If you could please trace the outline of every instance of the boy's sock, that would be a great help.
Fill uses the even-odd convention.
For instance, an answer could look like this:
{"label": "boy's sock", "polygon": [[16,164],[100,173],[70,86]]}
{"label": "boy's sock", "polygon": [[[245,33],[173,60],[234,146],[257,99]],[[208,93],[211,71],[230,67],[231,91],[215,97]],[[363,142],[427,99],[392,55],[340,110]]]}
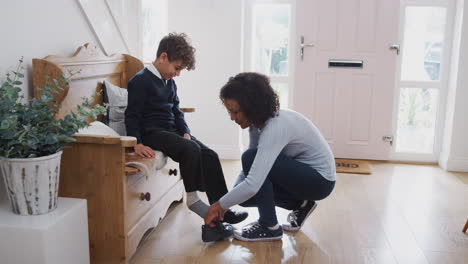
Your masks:
{"label": "boy's sock", "polygon": [[204,218],[204,217],[207,213],[209,208],[209,206],[202,201],[198,196],[196,191],[194,192],[188,192],[187,195],[187,202],[186,202],[189,209],[197,214],[201,217]]}

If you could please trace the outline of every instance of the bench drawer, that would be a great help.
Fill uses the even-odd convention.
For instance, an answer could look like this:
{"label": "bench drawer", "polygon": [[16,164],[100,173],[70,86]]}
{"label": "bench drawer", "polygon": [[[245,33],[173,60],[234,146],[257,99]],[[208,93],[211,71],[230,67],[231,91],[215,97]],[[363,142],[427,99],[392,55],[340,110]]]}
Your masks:
{"label": "bench drawer", "polygon": [[135,175],[128,176],[127,180],[126,201],[125,206],[126,230],[128,230],[136,224],[139,220],[142,217],[161,199],[163,195],[167,193],[175,184],[181,180],[178,164],[168,159],[166,166],[161,169],[156,171],[147,178],[142,172]]}

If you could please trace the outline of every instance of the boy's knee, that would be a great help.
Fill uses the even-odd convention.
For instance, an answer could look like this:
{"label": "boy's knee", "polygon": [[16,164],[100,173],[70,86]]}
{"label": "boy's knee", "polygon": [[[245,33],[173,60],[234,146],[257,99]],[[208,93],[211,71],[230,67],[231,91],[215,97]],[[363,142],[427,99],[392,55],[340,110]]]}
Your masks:
{"label": "boy's knee", "polygon": [[188,140],[184,148],[184,152],[189,155],[200,155],[201,153],[201,149],[199,145],[194,142]]}
{"label": "boy's knee", "polygon": [[219,157],[218,155],[214,150],[208,149],[206,150],[204,150],[205,155],[214,159],[218,159],[219,161]]}

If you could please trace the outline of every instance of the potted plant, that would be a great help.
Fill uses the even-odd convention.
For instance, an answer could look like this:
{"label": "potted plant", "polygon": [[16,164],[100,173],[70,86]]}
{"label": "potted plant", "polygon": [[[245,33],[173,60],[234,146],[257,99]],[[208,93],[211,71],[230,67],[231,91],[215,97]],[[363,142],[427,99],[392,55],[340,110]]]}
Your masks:
{"label": "potted plant", "polygon": [[59,80],[47,78],[45,87],[41,88],[41,97],[27,100],[20,94],[24,68],[20,59],[17,69],[7,74],[5,79],[0,87],[0,168],[5,182],[5,186],[12,210],[15,214],[28,215],[45,214],[57,208],[57,202],[61,155],[63,147],[68,143],[74,141],[73,134],[77,133],[78,129],[88,126],[87,118],[95,120],[98,115],[105,113],[105,107],[98,105],[91,106],[90,98],[84,98],[82,104],[78,105],[77,112],[72,112],[62,119],[56,119],[56,115],[60,106],[54,102],[54,96],[67,85],[72,73],[69,77],[62,76]]}

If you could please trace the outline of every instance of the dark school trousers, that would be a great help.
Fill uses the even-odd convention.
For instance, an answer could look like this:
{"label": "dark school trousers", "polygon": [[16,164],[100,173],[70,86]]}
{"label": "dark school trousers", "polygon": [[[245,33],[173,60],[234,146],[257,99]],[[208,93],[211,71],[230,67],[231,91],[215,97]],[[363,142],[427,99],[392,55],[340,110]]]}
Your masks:
{"label": "dark school trousers", "polygon": [[178,163],[186,192],[190,192],[197,191],[206,192],[210,204],[217,202],[223,195],[227,193],[227,188],[219,157],[216,153],[194,137],[189,140],[178,134],[176,130],[172,128],[167,129],[163,128],[146,129],[142,135],[142,143],[145,145],[162,152]]}

